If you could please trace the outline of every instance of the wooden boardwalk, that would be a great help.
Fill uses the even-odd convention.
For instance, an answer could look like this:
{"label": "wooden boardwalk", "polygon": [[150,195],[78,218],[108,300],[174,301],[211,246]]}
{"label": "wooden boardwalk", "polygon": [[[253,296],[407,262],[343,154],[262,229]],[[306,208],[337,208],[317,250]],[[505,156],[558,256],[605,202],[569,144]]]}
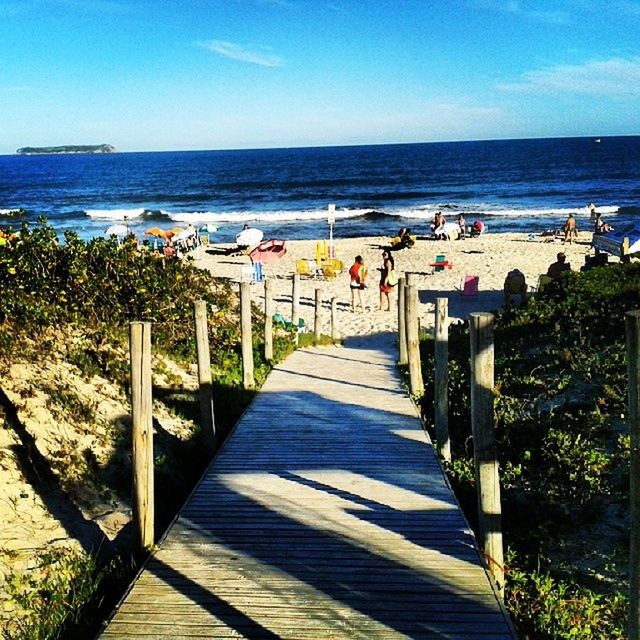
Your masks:
{"label": "wooden boardwalk", "polygon": [[449,488],[412,404],[398,381],[390,338],[361,338],[344,348],[300,349],[274,370],[102,633],[101,638],[181,638],[320,639],[329,638],[392,639],[402,638],[512,640],[515,636],[482,566],[474,539]]}

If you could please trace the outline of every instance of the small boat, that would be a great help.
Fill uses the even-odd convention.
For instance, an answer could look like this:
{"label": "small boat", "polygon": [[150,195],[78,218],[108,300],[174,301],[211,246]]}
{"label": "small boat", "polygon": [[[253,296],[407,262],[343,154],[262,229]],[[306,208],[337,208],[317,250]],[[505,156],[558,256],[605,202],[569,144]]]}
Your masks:
{"label": "small boat", "polygon": [[598,138],[594,139],[594,142],[597,143],[601,143],[601,138]]}
{"label": "small boat", "polygon": [[259,262],[265,264],[273,263],[285,255],[286,251],[285,240],[280,240],[273,239],[263,242],[253,249],[249,254],[251,261],[255,263]]}

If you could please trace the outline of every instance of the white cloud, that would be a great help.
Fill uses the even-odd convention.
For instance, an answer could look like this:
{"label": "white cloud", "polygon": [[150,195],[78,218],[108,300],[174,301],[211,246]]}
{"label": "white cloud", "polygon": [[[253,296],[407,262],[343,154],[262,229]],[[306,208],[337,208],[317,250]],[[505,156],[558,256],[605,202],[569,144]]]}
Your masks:
{"label": "white cloud", "polygon": [[590,61],[580,65],[561,65],[551,68],[532,71],[524,74],[521,81],[499,84],[497,88],[502,91],[535,94],[543,94],[560,93],[613,96],[625,96],[640,95],[640,56],[629,59],[616,58],[602,61]]}
{"label": "white cloud", "polygon": [[197,45],[221,56],[235,60],[251,64],[268,67],[276,67],[283,66],[283,60],[279,57],[270,53],[262,48],[258,50],[235,43],[217,40],[201,42]]}

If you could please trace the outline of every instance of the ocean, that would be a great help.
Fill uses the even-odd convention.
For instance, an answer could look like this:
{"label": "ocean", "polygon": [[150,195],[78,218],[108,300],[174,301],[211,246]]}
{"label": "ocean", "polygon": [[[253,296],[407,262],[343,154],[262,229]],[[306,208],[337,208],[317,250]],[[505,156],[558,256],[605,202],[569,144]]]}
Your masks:
{"label": "ocean", "polygon": [[[592,201],[613,226],[639,221],[640,211],[640,136],[619,137],[535,139],[306,148],[211,151],[143,152],[96,155],[0,155],[0,225],[18,227],[24,222],[33,224],[43,215],[58,232],[73,231],[85,239],[102,236],[111,225],[125,222],[139,237],[150,227],[170,228],[190,224],[218,229],[210,235],[212,242],[232,242],[245,222],[263,230],[266,238],[291,239],[327,238],[328,233],[327,206],[335,204],[336,214],[332,231],[335,238],[394,234],[403,225],[419,235],[426,234],[435,213],[441,210],[451,222],[462,212],[469,224],[481,218],[490,232],[518,231],[537,232],[560,227],[570,211],[576,214],[579,229],[591,230],[588,206]],[[8,216],[14,210],[24,210],[23,216]]]}

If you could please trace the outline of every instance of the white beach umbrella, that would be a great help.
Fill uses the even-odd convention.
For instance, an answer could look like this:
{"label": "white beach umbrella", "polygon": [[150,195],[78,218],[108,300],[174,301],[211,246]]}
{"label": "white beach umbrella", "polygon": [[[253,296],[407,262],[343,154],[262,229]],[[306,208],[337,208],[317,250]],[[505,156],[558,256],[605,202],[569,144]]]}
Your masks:
{"label": "white beach umbrella", "polygon": [[258,244],[262,241],[263,237],[263,232],[256,228],[248,228],[240,232],[236,237],[236,243],[241,246],[253,246]]}
{"label": "white beach umbrella", "polygon": [[105,236],[111,236],[113,235],[119,237],[124,237],[130,233],[129,229],[126,225],[120,224],[116,224],[110,226],[105,232]]}

